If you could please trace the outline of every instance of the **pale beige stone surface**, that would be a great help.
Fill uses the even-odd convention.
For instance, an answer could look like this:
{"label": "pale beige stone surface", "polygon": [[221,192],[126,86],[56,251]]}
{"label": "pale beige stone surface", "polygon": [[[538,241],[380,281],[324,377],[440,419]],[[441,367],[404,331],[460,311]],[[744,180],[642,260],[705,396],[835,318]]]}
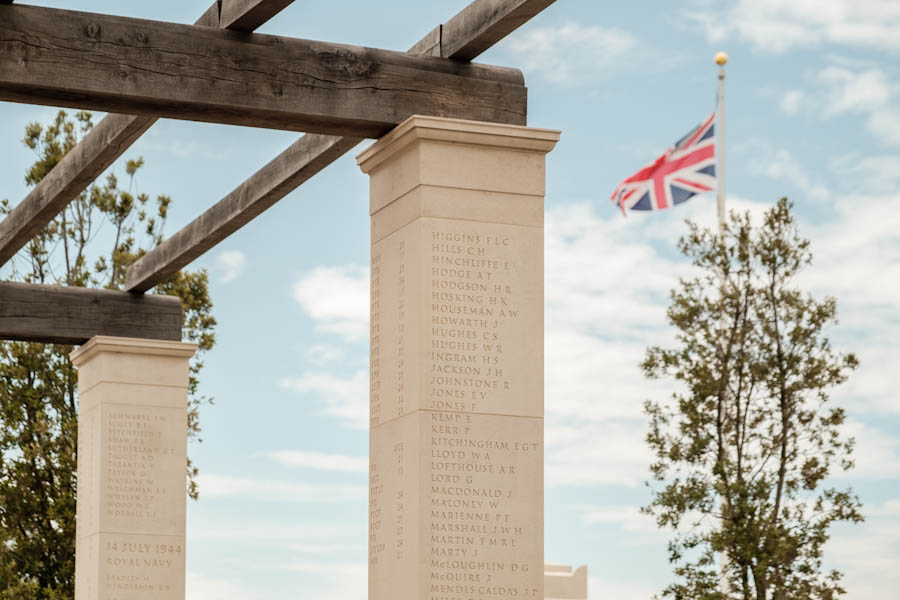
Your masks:
{"label": "pale beige stone surface", "polygon": [[541,418],[425,410],[417,410],[373,429],[370,440],[370,598],[493,598],[517,589],[518,596],[540,598],[539,582],[543,560],[543,422]]}
{"label": "pale beige stone surface", "polygon": [[193,354],[197,345],[179,342],[96,336],[72,354],[71,358],[79,370],[79,395],[83,394],[99,383],[122,383],[136,385],[149,385],[183,387],[182,383],[187,381],[189,366],[188,360]]}
{"label": "pale beige stone surface", "polygon": [[545,154],[552,150],[559,138],[559,131],[433,117],[413,116],[358,156],[358,162],[362,170],[370,176],[370,213],[374,214],[384,207],[420,185],[537,196],[543,197],[545,193]]}
{"label": "pale beige stone surface", "polygon": [[[110,533],[99,533],[78,540],[76,551],[76,599],[131,600],[185,600],[185,535],[133,535]],[[84,568],[85,564],[97,567],[89,569]]]}
{"label": "pale beige stone surface", "polygon": [[586,564],[575,569],[567,565],[558,565],[546,564],[544,570],[545,591],[544,596],[545,600],[588,600],[588,570]]}
{"label": "pale beige stone surface", "polygon": [[188,369],[196,344],[97,336],[71,355],[79,374],[79,427],[76,553],[76,600],[184,600],[185,482]]}
{"label": "pale beige stone surface", "polygon": [[373,425],[417,409],[428,409],[543,417],[543,337],[534,327],[543,323],[543,240],[541,228],[421,217],[372,246],[373,278],[372,343],[378,354],[373,358],[373,382],[377,385],[370,404]]}
{"label": "pale beige stone surface", "polygon": [[[516,194],[421,185],[415,188],[379,211],[379,218],[372,220],[372,241],[377,242],[419,217],[431,217],[539,227],[543,227],[543,196]],[[512,205],[516,210],[509,210]]]}
{"label": "pale beige stone surface", "polygon": [[543,597],[543,206],[545,157],[560,135],[554,131],[414,116],[359,156],[360,167],[371,176],[372,247],[370,435],[370,600],[484,600]]}

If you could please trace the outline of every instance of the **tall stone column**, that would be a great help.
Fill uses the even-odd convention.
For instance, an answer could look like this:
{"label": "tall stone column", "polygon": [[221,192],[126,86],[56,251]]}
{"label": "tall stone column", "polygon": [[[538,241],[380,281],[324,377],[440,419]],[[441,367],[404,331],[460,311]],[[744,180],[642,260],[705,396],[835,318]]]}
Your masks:
{"label": "tall stone column", "polygon": [[545,189],[545,156],[560,138],[557,131],[416,116],[411,118],[357,157],[362,170],[370,175],[372,228],[371,305],[369,600],[484,600],[543,597],[543,204]]}
{"label": "tall stone column", "polygon": [[187,405],[189,361],[197,346],[190,343],[97,336],[70,355],[78,371],[79,399],[76,576],[75,600],[185,600],[185,544]]}

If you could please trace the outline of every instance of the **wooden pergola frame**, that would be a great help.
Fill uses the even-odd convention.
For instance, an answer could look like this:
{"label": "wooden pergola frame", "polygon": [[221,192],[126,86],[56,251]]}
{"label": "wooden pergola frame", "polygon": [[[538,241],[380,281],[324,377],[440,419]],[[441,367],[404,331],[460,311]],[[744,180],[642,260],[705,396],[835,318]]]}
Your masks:
{"label": "wooden pergola frame", "polygon": [[126,292],[0,282],[0,339],[79,344],[96,335],[181,340],[182,311],[177,298],[143,294],[210,249],[367,138],[378,138],[414,114],[526,125],[527,91],[520,71],[470,62],[556,0],[477,0],[425,36],[406,53],[250,33],[284,9],[293,0],[221,0],[212,4],[192,26],[12,4],[12,0],[0,0],[0,100],[108,111],[107,115],[16,207],[0,225],[0,265],[5,264],[161,117],[308,132],[213,206],[131,266],[127,273]]}

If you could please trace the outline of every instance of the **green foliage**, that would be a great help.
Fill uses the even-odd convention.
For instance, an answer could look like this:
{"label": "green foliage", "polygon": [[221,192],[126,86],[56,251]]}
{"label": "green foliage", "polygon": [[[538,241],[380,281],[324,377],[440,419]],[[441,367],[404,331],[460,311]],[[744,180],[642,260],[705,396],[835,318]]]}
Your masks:
{"label": "green foliage", "polygon": [[[31,343],[0,342],[0,600],[53,600],[74,597],[75,512],[77,429],[77,374],[68,357],[73,348],[69,346]],[[162,195],[155,197],[133,191],[144,159],[139,158],[125,162],[128,190],[120,187],[118,178],[112,173],[80,194],[61,215],[39,232],[13,262],[12,279],[27,282],[122,289],[127,268],[144,253],[160,243],[171,199]],[[81,111],[72,119],[62,110],[47,127],[33,122],[27,126],[24,142],[38,157],[25,176],[30,186],[39,183],[91,127],[91,115]],[[213,348],[215,324],[206,271],[180,272],[156,288],[155,293],[179,296],[184,312],[184,339],[197,342],[201,352]],[[199,437],[199,407],[210,399],[198,395],[198,375],[203,363],[195,359],[191,366],[188,436]],[[196,467],[187,462],[187,494],[197,498]],[[0,203],[0,218],[13,209],[7,201]]]}
{"label": "green foliage", "polygon": [[668,402],[645,402],[650,424],[647,440],[656,457],[651,469],[655,482],[651,503],[643,511],[654,516],[659,527],[673,529],[668,555],[679,581],[665,589],[662,596],[679,600],[832,600],[843,594],[838,571],[823,572],[823,548],[833,522],[862,522],[861,504],[852,491],[825,487],[829,474],[852,468],[853,440],[841,435],[845,411],[830,404],[828,390],[842,383],[857,365],[856,357],[835,352],[824,332],[836,322],[836,302],[832,297],[819,301],[795,287],[798,274],[813,261],[808,241],[800,237],[787,198],[767,212],[759,229],[752,228],[749,214],[732,216],[722,236],[691,223],[679,248],[701,272],[696,278],[683,280],[672,292],[668,318],[676,330],[677,348],[648,348],[642,368],[647,378],[675,378],[681,390]]}

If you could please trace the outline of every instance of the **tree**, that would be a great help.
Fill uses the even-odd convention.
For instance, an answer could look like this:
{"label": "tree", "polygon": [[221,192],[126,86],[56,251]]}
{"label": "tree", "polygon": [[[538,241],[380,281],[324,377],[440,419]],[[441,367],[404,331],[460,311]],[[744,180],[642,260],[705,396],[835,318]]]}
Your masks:
{"label": "tree", "polygon": [[834,522],[862,522],[861,503],[851,490],[826,487],[828,475],[852,468],[853,440],[841,434],[846,412],[828,402],[830,389],[842,383],[858,363],[853,354],[836,353],[824,331],[836,323],[836,302],[832,297],[819,301],[797,288],[796,277],[813,261],[809,243],[799,235],[791,204],[784,198],[766,213],[761,227],[754,229],[749,214],[733,215],[721,236],[692,223],[678,246],[701,273],[692,279],[683,279],[672,293],[667,318],[676,331],[676,348],[649,347],[642,368],[648,378],[674,377],[681,389],[667,402],[647,401],[644,406],[650,422],[647,440],[654,454],[652,502],[643,511],[654,516],[659,527],[675,531],[667,549],[678,580],[663,591],[662,596],[679,600],[831,600],[842,595],[841,573],[822,569],[823,547]]}
{"label": "tree", "polygon": [[[30,343],[0,342],[0,600],[53,600],[74,597],[75,514],[77,427],[77,374],[68,358],[72,346]],[[147,193],[134,193],[143,160],[139,158],[125,162],[128,189],[122,189],[116,176],[110,173],[102,184],[94,184],[76,198],[63,213],[37,234],[13,263],[11,279],[26,282],[121,289],[128,266],[161,241],[171,198],[160,194],[153,201]],[[24,144],[36,152],[38,158],[25,175],[27,184],[36,186],[92,126],[90,113],[79,112],[72,119],[62,110],[47,127],[36,123],[27,125]],[[203,271],[180,272],[156,288],[156,292],[180,297],[185,317],[184,337],[199,344],[199,351],[209,350],[215,341],[207,274]],[[200,432],[198,413],[200,405],[210,399],[199,396],[197,375],[203,364],[195,359],[191,366],[188,436],[196,439]],[[196,469],[187,462],[187,494],[197,498]],[[0,206],[0,218],[10,212],[11,206],[5,199]]]}

